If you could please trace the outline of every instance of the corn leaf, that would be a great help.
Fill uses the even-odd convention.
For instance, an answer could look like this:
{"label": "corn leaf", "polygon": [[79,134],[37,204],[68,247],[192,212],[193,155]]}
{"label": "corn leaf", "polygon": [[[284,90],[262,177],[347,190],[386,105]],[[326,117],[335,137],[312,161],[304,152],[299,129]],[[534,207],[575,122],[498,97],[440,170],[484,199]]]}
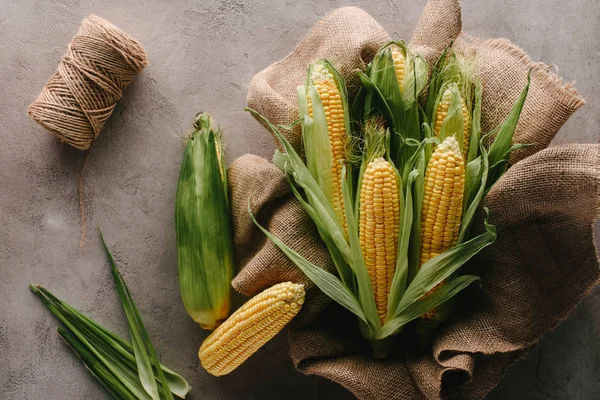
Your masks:
{"label": "corn leaf", "polygon": [[[127,317],[135,358],[137,364],[139,377],[143,387],[152,399],[159,400],[161,397],[158,390],[157,379],[162,387],[162,393],[165,399],[172,400],[173,397],[155,351],[140,316],[134,301],[128,288],[116,266],[114,259],[107,246],[100,230],[99,230],[102,243],[108,258],[111,270],[123,309]],[[154,375],[157,371],[158,379]]]}
{"label": "corn leaf", "polygon": [[388,323],[397,325],[406,319],[403,314],[410,306],[421,298],[438,284],[446,279],[455,272],[470,259],[482,249],[495,241],[496,237],[496,230],[494,226],[489,224],[486,219],[485,224],[486,232],[435,257],[423,264],[410,284],[398,304],[392,317],[390,318]]}
{"label": "corn leaf", "polygon": [[380,326],[380,322],[378,315],[371,283],[367,268],[362,252],[358,235],[358,225],[353,208],[353,202],[351,196],[350,189],[345,176],[346,169],[343,168],[342,177],[342,188],[344,199],[346,206],[346,218],[348,230],[348,235],[352,258],[350,264],[357,278],[358,290],[358,299],[361,305],[369,326],[373,328],[373,334]]}
{"label": "corn leaf", "polygon": [[469,142],[469,147],[466,161],[467,165],[475,159],[477,158],[479,151],[479,146],[481,134],[481,107],[483,87],[481,82],[479,79],[475,81],[474,106],[472,115],[471,134]]}
{"label": "corn leaf", "polygon": [[72,334],[76,336],[79,341],[86,346],[87,350],[98,360],[130,391],[139,399],[151,399],[142,386],[138,378],[137,374],[133,374],[130,367],[120,362],[117,362],[107,357],[105,352],[102,352],[103,348],[94,344],[94,339],[89,337],[81,330],[76,327],[62,312],[59,306],[50,301],[43,293],[40,288],[30,285],[30,289],[39,297],[50,312],[56,316],[59,320]]}
{"label": "corn leaf", "polygon": [[400,235],[398,243],[397,262],[388,299],[388,305],[387,316],[394,315],[395,308],[404,294],[408,280],[409,270],[408,256],[409,242],[411,234],[411,228],[413,221],[413,200],[411,187],[419,175],[419,170],[413,170],[409,175],[406,185],[402,184],[401,180],[397,171],[396,172],[399,188],[404,187],[404,193],[399,196],[404,198],[401,205],[401,214]]}
{"label": "corn leaf", "polygon": [[354,314],[366,324],[369,324],[368,320],[362,310],[358,300],[354,296],[337,277],[323,269],[311,263],[296,252],[258,223],[251,211],[249,201],[248,206],[248,211],[253,222],[295,265],[299,267],[302,272],[322,291],[333,300]]}
{"label": "corn leaf", "polygon": [[[120,382],[126,380],[125,388],[135,386],[135,390],[126,389],[130,392],[136,393],[143,398],[149,398],[142,386],[138,376],[133,349],[130,344],[117,335],[83,314],[68,304],[63,302],[43,287],[30,285],[30,289],[41,299],[44,304],[58,320],[62,322],[66,329],[58,329],[77,339],[78,344],[86,347],[85,352],[77,352],[84,362],[83,355],[91,357],[95,363],[102,363],[102,368],[108,370]],[[162,368],[173,394],[183,399],[191,389],[183,377],[161,364]],[[117,368],[115,364],[121,367],[126,373],[122,375],[117,375],[113,372]],[[103,363],[108,362],[108,367]]]}
{"label": "corn leaf", "polygon": [[288,178],[289,185],[293,193],[304,209],[311,218],[315,224],[322,240],[326,244],[339,276],[344,284],[353,294],[357,294],[355,286],[354,276],[350,267],[329,233],[326,225],[324,225],[312,206],[304,199],[297,189],[294,183]]}
{"label": "corn leaf", "polygon": [[529,90],[531,78],[530,77],[531,71],[528,72],[527,79],[527,83],[517,99],[508,115],[500,127],[498,132],[494,140],[489,149],[489,166],[490,164],[489,178],[487,182],[487,188],[491,188],[496,181],[501,177],[506,170],[509,159],[510,152],[516,148],[512,147],[513,136]]}
{"label": "corn leaf", "polygon": [[482,158],[483,157],[479,156],[467,164],[467,168],[465,174],[465,185],[463,203],[463,213],[466,211],[467,207],[472,201],[480,186],[482,175]]}
{"label": "corn leaf", "polygon": [[403,326],[442,304],[450,299],[472,283],[478,280],[477,276],[463,275],[449,281],[432,293],[419,299],[406,308],[402,313],[385,324],[375,335],[375,340],[380,340],[397,333]]}
{"label": "corn leaf", "polygon": [[85,365],[88,370],[94,375],[111,394],[115,398],[119,400],[138,400],[138,398],[116,377],[114,373],[103,364],[102,361],[86,348],[85,344],[79,340],[76,336],[59,327],[58,332],[61,337],[78,356]]}
{"label": "corn leaf", "polygon": [[[481,153],[480,157],[470,163],[467,168],[467,172],[465,187],[469,192],[465,191],[465,197],[472,198],[467,205],[462,217],[459,235],[456,243],[462,243],[469,233],[472,221],[481,201],[484,197],[488,179],[489,169],[489,160],[487,151],[484,145],[484,138],[482,138],[479,145]],[[477,160],[481,159],[481,166],[478,166]],[[475,187],[478,190],[475,192]]]}
{"label": "corn leaf", "polygon": [[427,144],[424,149],[419,151],[419,157],[416,163],[415,167],[418,173],[414,180],[412,192],[413,218],[409,242],[408,257],[409,266],[408,269],[408,284],[412,281],[418,269],[420,260],[421,232],[421,225],[424,190],[424,181],[427,152],[432,144]]}
{"label": "corn leaf", "polygon": [[451,100],[447,115],[443,121],[439,136],[440,142],[450,136],[455,136],[462,150],[464,143],[464,123],[462,105],[462,99],[456,84],[451,84]]}
{"label": "corn leaf", "polygon": [[[386,120],[392,136],[397,134],[397,129],[394,120],[394,114],[390,106],[386,101],[384,95],[371,79],[371,78],[361,71],[356,71],[362,83],[362,87],[365,91],[364,112],[364,119],[367,120],[372,117],[383,116]],[[372,68],[368,68],[369,72]]]}
{"label": "corn leaf", "polygon": [[[298,99],[300,114],[303,118],[302,127],[302,137],[306,158],[306,165],[313,178],[314,178],[325,195],[329,204],[334,205],[334,198],[333,181],[334,177],[332,173],[333,159],[326,119],[325,112],[321,102],[320,97],[315,87],[310,85],[307,93],[302,94],[298,92]],[[308,114],[308,107],[306,99],[306,95],[310,96],[313,107],[313,114],[312,119]]]}
{"label": "corn leaf", "polygon": [[432,123],[435,119],[434,113],[436,109],[436,101],[442,85],[443,79],[442,73],[445,65],[446,65],[448,57],[448,53],[451,52],[452,43],[447,47],[446,47],[440,57],[436,61],[432,70],[429,85],[427,100],[425,110],[425,114],[427,118],[426,123]]}

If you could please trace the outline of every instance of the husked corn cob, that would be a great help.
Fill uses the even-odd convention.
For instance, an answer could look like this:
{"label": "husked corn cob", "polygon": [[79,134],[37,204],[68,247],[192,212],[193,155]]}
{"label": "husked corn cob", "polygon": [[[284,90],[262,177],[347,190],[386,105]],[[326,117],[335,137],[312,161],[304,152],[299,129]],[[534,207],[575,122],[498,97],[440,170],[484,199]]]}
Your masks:
{"label": "husked corn cob", "polygon": [[[421,265],[430,259],[453,247],[457,240],[460,228],[464,190],[464,177],[465,173],[464,160],[458,143],[454,136],[450,136],[435,148],[426,170],[424,198],[423,202],[420,263]],[[424,315],[426,319],[434,318],[437,310],[435,309]]]}
{"label": "husked corn cob", "polygon": [[[322,63],[316,62],[312,69],[310,78],[314,86],[317,90],[325,112],[327,129],[329,137],[333,160],[332,166],[333,186],[333,207],[339,220],[343,222],[344,229],[347,230],[347,226],[345,216],[345,208],[341,183],[343,165],[346,158],[346,149],[348,138],[348,134],[346,131],[345,113],[343,107],[342,95],[333,74]],[[313,117],[313,104],[309,94],[307,98],[309,116]]]}
{"label": "husked corn cob", "polygon": [[361,247],[370,278],[379,317],[382,323],[386,320],[387,304],[396,265],[400,217],[398,184],[395,172],[390,163],[383,158],[379,157],[369,162],[364,172],[360,194],[359,238]]}
{"label": "husked corn cob", "polygon": [[218,376],[230,373],[279,332],[299,311],[304,301],[304,285],[285,282],[273,286],[265,290],[248,301],[207,337],[200,347],[199,356],[202,365],[211,375]]}
{"label": "husked corn cob", "polygon": [[395,45],[391,45],[391,52],[394,63],[395,71],[398,83],[401,87],[404,80],[405,74],[406,65],[406,60],[405,56],[401,51],[399,47]]}
{"label": "husked corn cob", "polygon": [[[434,131],[436,136],[439,136],[444,119],[447,117],[449,108],[451,103],[452,90],[448,87],[444,92],[437,108],[435,118]],[[462,110],[463,116],[463,141],[462,152],[464,158],[467,153],[469,144],[471,125],[471,113],[464,98],[461,97]]]}

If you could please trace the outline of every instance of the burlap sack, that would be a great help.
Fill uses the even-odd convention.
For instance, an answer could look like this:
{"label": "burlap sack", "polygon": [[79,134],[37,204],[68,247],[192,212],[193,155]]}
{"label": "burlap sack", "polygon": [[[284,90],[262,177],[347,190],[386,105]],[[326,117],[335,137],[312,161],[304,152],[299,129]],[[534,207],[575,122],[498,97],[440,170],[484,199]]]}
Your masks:
{"label": "burlap sack", "polygon": [[[461,32],[460,8],[455,0],[431,0],[426,7],[414,34],[411,46],[432,62],[452,39],[459,49],[475,51],[480,62],[479,74],[484,84],[483,129],[489,130],[504,118],[524,84],[528,69],[533,68],[531,88],[516,133],[516,142],[537,144],[515,156],[515,163],[484,200],[498,229],[498,240],[465,266],[465,270],[481,277],[481,290],[469,290],[453,316],[435,337],[431,351],[424,356],[415,356],[400,352],[388,360],[374,360],[366,354],[353,316],[332,302],[316,289],[286,257],[254,227],[247,214],[247,200],[261,223],[312,262],[332,271],[332,264],[309,218],[295,200],[282,173],[269,162],[253,155],[246,155],[235,161],[230,170],[235,237],[238,261],[243,268],[233,282],[235,289],[246,295],[252,295],[275,283],[286,280],[306,283],[309,288],[305,305],[289,329],[290,349],[293,362],[299,371],[322,376],[342,384],[358,397],[367,399],[426,398],[481,398],[495,386],[507,367],[531,348],[545,332],[554,328],[600,280],[598,256],[593,237],[593,224],[600,214],[600,145],[571,145],[545,149],[560,127],[583,102],[576,92],[540,64],[533,64],[522,50],[505,40],[480,41]],[[287,58],[258,73],[250,85],[248,103],[276,123],[287,124],[296,118],[295,87],[302,82],[307,64],[321,55],[332,59],[352,85],[356,85],[352,71],[363,66],[389,37],[370,16],[356,8],[342,8],[326,16]],[[298,131],[289,136],[298,145]]]}

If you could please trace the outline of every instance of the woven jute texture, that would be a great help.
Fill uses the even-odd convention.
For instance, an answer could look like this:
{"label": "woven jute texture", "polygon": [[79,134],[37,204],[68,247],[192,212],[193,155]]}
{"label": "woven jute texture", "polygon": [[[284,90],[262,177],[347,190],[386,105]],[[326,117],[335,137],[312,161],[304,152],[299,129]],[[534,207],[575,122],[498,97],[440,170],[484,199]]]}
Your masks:
{"label": "woven jute texture", "polygon": [[[481,277],[481,288],[471,288],[458,299],[456,311],[435,337],[430,350],[425,353],[417,353],[398,345],[391,357],[385,361],[371,359],[358,332],[355,317],[327,299],[252,223],[247,213],[248,201],[259,222],[313,263],[333,272],[332,263],[310,219],[295,200],[282,173],[268,161],[253,155],[243,156],[234,162],[229,172],[232,200],[237,258],[242,268],[233,282],[235,289],[246,295],[254,295],[270,285],[287,280],[306,283],[308,288],[306,304],[289,328],[290,350],[295,367],[304,373],[319,375],[340,383],[361,399],[481,398],[497,384],[507,367],[533,347],[544,333],[554,328],[600,280],[597,251],[594,244],[593,225],[600,215],[600,145],[574,145],[546,148],[560,127],[584,103],[577,93],[541,64],[533,63],[522,50],[505,40],[480,40],[461,33],[460,7],[455,0],[431,0],[427,5],[414,33],[411,47],[432,62],[452,40],[460,50],[475,53],[484,89],[482,126],[486,132],[502,121],[525,84],[528,69],[532,69],[532,84],[516,133],[515,142],[537,144],[515,155],[511,168],[483,200],[498,231],[498,239],[464,267],[464,271]],[[307,64],[320,56],[331,58],[354,88],[357,83],[352,71],[365,65],[378,47],[390,39],[371,17],[358,8],[341,8],[322,19],[290,55],[257,74],[249,87],[248,104],[277,124],[288,124],[296,118],[295,87],[302,83]],[[295,145],[299,145],[298,131],[288,135]],[[482,220],[475,220],[473,228],[482,227]]]}
{"label": "woven jute texture", "polygon": [[147,64],[146,54],[141,44],[124,32],[100,17],[90,15],[84,19],[77,33],[70,43],[56,71],[50,78],[37,98],[30,106],[28,111],[31,117],[54,134],[62,141],[80,150],[87,150],[91,145],[112,113],[125,88],[131,81]]}

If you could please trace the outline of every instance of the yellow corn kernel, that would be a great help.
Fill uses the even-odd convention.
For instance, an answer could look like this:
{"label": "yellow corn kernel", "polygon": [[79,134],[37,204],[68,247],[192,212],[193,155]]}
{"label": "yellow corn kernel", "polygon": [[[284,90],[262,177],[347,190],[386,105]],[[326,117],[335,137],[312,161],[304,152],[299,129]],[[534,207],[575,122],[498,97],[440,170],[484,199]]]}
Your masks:
{"label": "yellow corn kernel", "polygon": [[389,162],[382,158],[377,158],[370,162],[364,172],[360,193],[359,240],[372,285],[379,317],[382,323],[385,321],[389,294],[396,265],[400,218],[398,185],[395,172]]}
{"label": "yellow corn kernel", "polygon": [[[427,167],[425,179],[425,187],[422,214],[420,265],[432,258],[448,250],[455,245],[458,238],[462,214],[462,207],[464,191],[464,177],[465,173],[464,160],[458,143],[454,136],[447,138],[435,148]],[[434,318],[437,310],[435,309],[423,316],[428,319]]]}
{"label": "yellow corn kernel", "polygon": [[207,337],[200,347],[199,356],[202,365],[211,375],[218,376],[228,374],[240,365],[281,330],[299,311],[304,301],[304,285],[285,282],[273,286],[265,290],[248,301]]}
{"label": "yellow corn kernel", "polygon": [[[452,93],[451,88],[448,88],[443,94],[436,111],[434,129],[435,135],[439,136],[444,119],[447,117],[450,105]],[[467,106],[465,99],[461,97],[463,117],[463,141],[462,154],[465,158],[468,151],[471,127],[471,113]]]}
{"label": "yellow corn kernel", "polygon": [[398,83],[401,87],[404,80],[405,72],[405,57],[398,46],[394,45],[391,48],[392,57],[394,61],[394,65],[397,79]]}
{"label": "yellow corn kernel", "polygon": [[[339,220],[343,222],[344,229],[347,230],[347,225],[345,215],[345,208],[342,190],[342,172],[343,166],[346,156],[346,148],[348,139],[348,135],[346,129],[345,113],[343,107],[342,95],[334,78],[330,71],[323,64],[317,63],[313,67],[311,79],[318,93],[325,112],[327,128],[333,159],[332,169],[334,198],[333,199],[333,207]],[[310,95],[307,97],[309,117],[313,117],[313,107]]]}

